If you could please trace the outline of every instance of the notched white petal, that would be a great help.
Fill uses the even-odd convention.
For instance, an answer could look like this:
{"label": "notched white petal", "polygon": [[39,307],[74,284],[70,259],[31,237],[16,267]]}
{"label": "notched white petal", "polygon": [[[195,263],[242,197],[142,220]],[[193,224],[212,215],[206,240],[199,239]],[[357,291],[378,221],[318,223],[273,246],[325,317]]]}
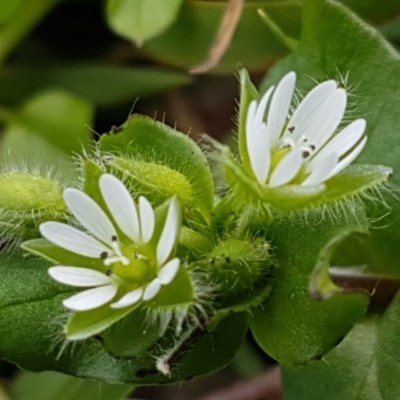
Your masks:
{"label": "notched white petal", "polygon": [[247,140],[247,146],[250,163],[253,171],[257,179],[260,184],[265,184],[269,172],[271,155],[270,144],[268,133],[268,127],[263,123],[253,128],[252,132],[247,134],[246,138]]}
{"label": "notched white petal", "polygon": [[87,290],[84,291],[66,299],[63,301],[63,305],[67,308],[73,311],[85,311],[94,309],[99,307],[107,303],[114,297],[118,290],[115,285],[106,285]]}
{"label": "notched white petal", "polygon": [[263,96],[258,104],[256,112],[254,116],[254,118],[253,123],[257,125],[261,123],[265,120],[267,107],[268,107],[269,99],[270,99],[274,89],[274,85],[268,89],[268,90]]}
{"label": "notched white petal", "polygon": [[141,239],[143,243],[147,243],[152,237],[154,232],[155,224],[155,214],[151,204],[145,197],[141,196],[139,198],[139,211],[140,219],[141,235]]}
{"label": "notched white petal", "polygon": [[111,250],[94,238],[79,230],[68,225],[58,222],[45,222],[40,225],[40,231],[43,237],[56,245],[77,254],[92,258],[100,258],[102,254],[109,254]]}
{"label": "notched white petal", "polygon": [[304,186],[317,185],[325,181],[331,177],[333,172],[335,168],[338,163],[338,157],[336,153],[330,153],[324,158],[315,163],[311,172],[309,176],[303,181],[301,185]]}
{"label": "notched white petal", "polygon": [[175,258],[171,260],[162,268],[161,269],[158,274],[158,278],[161,282],[163,285],[167,285],[172,282],[176,275],[179,269],[180,263],[180,262],[179,258]]}
{"label": "notched white petal", "polygon": [[158,293],[160,290],[162,285],[161,281],[157,278],[154,279],[154,280],[150,282],[150,283],[146,288],[143,295],[143,300],[146,301],[153,299]]}
{"label": "notched white petal", "polygon": [[295,149],[286,155],[279,163],[274,170],[270,177],[269,186],[274,187],[278,187],[286,184],[290,182],[299,172],[301,168],[302,164],[302,153],[300,149]]}
{"label": "notched white petal", "polygon": [[48,269],[49,275],[55,280],[61,283],[72,286],[77,287],[90,287],[106,285],[111,283],[112,281],[110,277],[103,273],[98,271],[86,268],[75,267],[69,266],[56,266]]}
{"label": "notched white petal", "polygon": [[304,134],[307,134],[307,128],[309,119],[313,117],[320,106],[337,88],[337,83],[332,80],[318,84],[314,89],[309,92],[296,109],[287,126],[286,134],[291,135],[294,137],[298,137]]}
{"label": "notched white petal", "polygon": [[133,305],[139,302],[142,298],[144,292],[143,288],[139,288],[125,294],[121,299],[120,299],[116,302],[111,304],[111,307],[116,309],[123,308]]}
{"label": "notched white petal", "polygon": [[296,79],[296,73],[292,72],[286,74],[279,83],[275,91],[271,100],[267,121],[268,121],[268,128],[270,136],[271,145],[274,145],[280,136],[289,113],[289,110],[294,90]]}
{"label": "notched white petal", "polygon": [[330,176],[328,177],[332,177],[340,172],[353,162],[358,156],[364,148],[367,141],[367,137],[365,137],[360,143],[351,153],[341,160],[339,162],[335,167]]}
{"label": "notched white petal", "polygon": [[166,219],[163,230],[160,237],[157,247],[157,264],[160,268],[163,265],[170,255],[173,248],[178,237],[179,230],[180,224],[180,213],[178,199],[175,197],[171,199]]}
{"label": "notched white petal", "polygon": [[77,220],[96,237],[111,246],[114,237],[117,235],[114,227],[105,213],[95,201],[82,191],[73,188],[69,188],[64,191],[64,199],[68,207]]}
{"label": "notched white petal", "polygon": [[136,207],[130,193],[121,180],[110,174],[103,174],[99,180],[99,184],[101,192],[106,204],[119,228],[134,242],[138,242],[140,239],[140,230],[138,214]]}

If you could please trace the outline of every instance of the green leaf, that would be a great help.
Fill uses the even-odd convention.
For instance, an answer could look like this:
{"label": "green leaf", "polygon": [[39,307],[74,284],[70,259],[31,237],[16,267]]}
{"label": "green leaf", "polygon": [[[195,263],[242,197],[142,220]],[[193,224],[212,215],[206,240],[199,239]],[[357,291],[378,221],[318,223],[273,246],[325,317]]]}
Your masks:
{"label": "green leaf", "polygon": [[361,293],[351,293],[339,294],[327,300],[319,301],[311,296],[309,289],[310,278],[314,268],[320,265],[329,267],[333,243],[343,241],[354,232],[368,232],[368,223],[361,208],[345,214],[335,213],[330,216],[321,212],[310,213],[306,216],[300,214],[274,220],[268,234],[272,240],[271,245],[275,250],[276,282],[266,302],[254,312],[254,317],[251,321],[251,329],[258,344],[270,355],[283,365],[290,366],[302,364],[322,356],[340,340],[349,331],[356,321],[364,316],[368,303],[368,296]]}
{"label": "green leaf", "polygon": [[[101,341],[95,338],[76,342],[73,348],[66,342],[62,330],[62,323],[65,317],[65,311],[62,307],[62,300],[71,294],[71,288],[53,282],[47,274],[48,263],[30,258],[25,259],[17,254],[10,256],[0,253],[0,337],[0,351],[1,357],[20,366],[24,369],[35,371],[53,370],[85,378],[91,378],[116,383],[152,384],[159,383],[173,383],[212,372],[223,367],[229,362],[240,347],[248,326],[246,313],[234,314],[221,322],[212,334],[198,329],[190,340],[177,350],[170,364],[171,376],[161,375],[157,370],[155,357],[150,353],[138,358],[121,359],[112,357],[105,349]],[[163,342],[162,354],[174,346],[175,340]],[[158,356],[161,348],[156,346]],[[228,335],[230,340],[225,340]]]}
{"label": "green leaf", "polygon": [[0,72],[0,103],[15,104],[35,92],[46,89],[53,89],[66,90],[100,107],[108,107],[126,102],[132,102],[138,98],[173,88],[190,82],[190,77],[181,73],[150,67],[143,68],[135,67],[135,68],[101,63],[95,64],[86,62],[80,63],[45,66],[17,66]]}
{"label": "green leaf", "polygon": [[320,398],[322,392],[325,400],[396,400],[400,391],[400,384],[397,377],[400,372],[400,340],[399,336],[400,324],[400,293],[398,293],[392,303],[382,316],[371,316],[356,325],[338,346],[326,354],[322,360],[310,362],[307,366],[294,368],[283,368],[283,384],[285,400],[306,400]]}
{"label": "green leaf", "polygon": [[89,141],[92,135],[87,125],[92,124],[93,112],[93,107],[86,101],[64,92],[54,91],[48,91],[39,94],[30,100],[22,107],[9,117],[2,141],[2,148],[10,152],[12,161],[18,165],[28,165],[28,169],[37,169],[44,174],[56,166],[56,171],[61,172],[64,179],[76,176],[75,169],[70,157],[74,154],[80,154],[84,148],[89,149]]}
{"label": "green leaf", "polygon": [[376,357],[378,384],[383,399],[396,399],[400,391],[400,384],[398,379],[396,379],[400,372],[400,339],[399,335],[400,329],[400,291],[396,296],[382,318],[378,333],[376,349]]}
{"label": "green leaf", "polygon": [[178,15],[183,0],[136,0],[133,2],[129,0],[108,0],[107,4],[106,13],[107,19],[110,26],[115,32],[128,39],[141,43],[144,41],[160,34],[164,31],[174,22]]}
{"label": "green leaf", "polygon": [[16,0],[12,1],[6,0],[0,0],[0,24],[4,24],[9,18],[13,16],[13,15],[19,8],[22,2],[22,0]]}
{"label": "green leaf", "polygon": [[[116,134],[102,135],[100,142],[100,150],[110,154],[117,154],[120,158],[107,157],[106,162],[118,172],[131,180],[137,192],[145,194],[150,199],[159,203],[167,200],[173,195],[177,195],[183,208],[200,212],[205,219],[209,220],[210,214],[214,199],[214,191],[212,177],[205,157],[198,146],[187,136],[165,125],[150,118],[133,114],[123,126],[121,131]],[[121,159],[125,159],[124,163],[120,164]]]}
{"label": "green leaf", "polygon": [[325,355],[323,359],[318,361],[313,361],[304,367],[293,368],[283,367],[283,391],[285,400],[306,400],[323,398],[325,400],[372,400],[397,399],[398,392],[393,396],[383,396],[378,389],[377,378],[377,366],[374,354],[374,348],[377,338],[377,333],[379,325],[379,317],[372,317],[356,325],[341,343],[335,348]]}
{"label": "green leaf", "polygon": [[[399,55],[381,36],[341,4],[333,0],[305,1],[303,31],[298,51],[275,66],[263,85],[264,89],[274,83],[290,70],[295,70],[298,75],[298,82],[301,90],[308,89],[314,85],[314,80],[322,81],[328,77],[339,78],[339,74],[348,77],[346,86],[351,88],[350,105],[355,98],[359,99],[353,106],[352,119],[363,116],[367,121],[368,142],[357,162],[377,165],[384,164],[394,168],[393,181],[397,186],[400,182],[400,175],[396,173],[400,165],[400,158],[395,150],[398,146],[398,128],[400,121],[398,107],[400,71]],[[374,224],[376,228],[384,227],[384,229],[372,229],[370,235],[360,239],[358,246],[358,253],[364,255],[368,271],[400,277],[399,261],[400,255],[400,203],[394,197],[386,196],[386,202],[390,204],[391,212],[378,201],[369,209],[369,218],[382,218]]]}
{"label": "green leaf", "polygon": [[86,380],[54,372],[44,372],[39,374],[27,372],[21,372],[13,382],[11,393],[16,400],[71,400],[96,398],[96,400],[124,400],[133,390],[133,386],[129,385],[113,384],[91,380]]}

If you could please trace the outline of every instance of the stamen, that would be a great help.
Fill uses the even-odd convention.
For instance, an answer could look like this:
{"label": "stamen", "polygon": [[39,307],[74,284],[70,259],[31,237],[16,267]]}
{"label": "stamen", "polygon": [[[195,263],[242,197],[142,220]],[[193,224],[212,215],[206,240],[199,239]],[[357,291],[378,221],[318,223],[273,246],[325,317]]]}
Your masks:
{"label": "stamen", "polygon": [[293,126],[291,127],[289,127],[288,130],[290,133],[293,133],[295,129],[295,127]]}
{"label": "stamen", "polygon": [[303,158],[306,158],[310,156],[310,152],[306,151],[305,150],[302,154]]}
{"label": "stamen", "polygon": [[100,258],[104,260],[108,257],[108,253],[104,251],[104,253],[103,251],[100,255]]}

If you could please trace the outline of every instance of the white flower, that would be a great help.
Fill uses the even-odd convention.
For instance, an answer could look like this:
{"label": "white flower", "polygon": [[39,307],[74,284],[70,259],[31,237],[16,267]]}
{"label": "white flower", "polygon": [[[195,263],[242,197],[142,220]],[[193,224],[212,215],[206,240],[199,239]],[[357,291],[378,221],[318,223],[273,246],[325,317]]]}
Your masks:
{"label": "white flower", "polygon": [[53,279],[64,284],[76,287],[90,288],[64,300],[64,306],[74,311],[82,311],[97,308],[111,301],[117,294],[122,296],[110,306],[118,309],[132,305],[142,300],[146,301],[155,297],[163,285],[168,285],[175,277],[180,266],[179,258],[169,259],[178,237],[180,222],[178,201],[174,197],[170,202],[164,226],[156,246],[150,244],[155,230],[155,212],[146,197],[139,197],[138,208],[125,185],[113,175],[105,174],[99,180],[100,190],[113,222],[96,202],[85,193],[77,189],[69,188],[64,191],[64,200],[71,212],[79,222],[89,233],[84,232],[66,224],[55,222],[47,222],[40,225],[40,231],[47,240],[69,251],[85,257],[103,259],[106,273],[87,268],[72,266],[57,266],[49,268],[49,273]]}
{"label": "white flower", "polygon": [[246,124],[246,140],[247,150],[251,167],[258,182],[273,187],[277,187],[287,184],[299,184],[303,186],[317,185],[335,176],[351,163],[360,153],[365,146],[367,138],[362,138],[367,122],[363,119],[355,120],[337,134],[336,132],[345,112],[347,101],[347,95],[345,90],[337,87],[337,83],[332,80],[323,82],[310,91],[290,117],[289,115],[296,79],[295,72],[289,72],[279,83],[276,88],[272,87],[268,90],[259,102],[252,101],[248,108]]}

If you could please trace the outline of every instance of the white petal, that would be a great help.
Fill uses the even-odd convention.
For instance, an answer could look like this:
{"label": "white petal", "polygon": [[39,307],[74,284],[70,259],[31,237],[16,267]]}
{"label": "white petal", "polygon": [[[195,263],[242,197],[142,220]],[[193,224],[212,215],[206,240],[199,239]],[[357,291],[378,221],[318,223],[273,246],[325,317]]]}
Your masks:
{"label": "white petal", "polygon": [[268,89],[268,90],[263,96],[259,102],[257,108],[257,110],[254,117],[254,123],[258,125],[259,124],[261,123],[265,120],[265,116],[269,101],[270,98],[274,89],[274,85]]}
{"label": "white petal", "polygon": [[337,83],[331,79],[330,81],[326,81],[318,85],[312,90],[311,90],[296,109],[287,126],[285,134],[294,137],[298,137],[306,133],[309,119],[314,115],[316,111],[324,102],[337,88]]}
{"label": "white petal", "polygon": [[74,311],[84,311],[94,309],[99,307],[107,303],[114,297],[117,292],[117,287],[114,285],[106,285],[108,286],[103,286],[92,289],[86,290],[71,297],[70,297],[63,301],[63,305],[67,308]]}
{"label": "white petal", "polygon": [[338,163],[328,178],[332,177],[340,172],[356,159],[363,149],[367,141],[367,137],[365,137],[355,149],[347,156]]}
{"label": "white petal", "polygon": [[330,153],[324,158],[319,160],[319,162],[314,164],[311,172],[309,176],[302,182],[301,186],[307,186],[316,185],[321,183],[328,179],[332,174],[335,168],[338,163],[338,157],[336,153]]}
{"label": "white petal", "polygon": [[52,278],[61,283],[72,286],[79,287],[90,287],[106,285],[110,284],[112,281],[110,277],[98,271],[86,268],[75,267],[67,266],[57,266],[49,268],[48,272]]}
{"label": "white petal", "polygon": [[112,238],[117,235],[114,227],[108,217],[97,203],[85,193],[79,190],[71,188],[69,188],[64,191],[64,199],[69,209],[79,222],[99,239],[112,246]]}
{"label": "white petal", "polygon": [[256,114],[257,108],[257,101],[253,100],[250,104],[247,111],[246,120],[246,134],[250,131],[252,130],[254,123],[255,125],[255,120],[254,118]]}
{"label": "white petal", "polygon": [[267,119],[271,145],[273,145],[279,138],[281,134],[288,115],[296,80],[296,75],[293,71],[284,76],[282,80],[279,83],[275,91],[271,101]]}
{"label": "white petal", "polygon": [[269,183],[269,186],[274,187],[278,187],[290,182],[293,178],[297,175],[301,168],[303,159],[302,155],[302,151],[299,149],[295,149],[289,153],[281,160],[272,173]]}
{"label": "white petal", "polygon": [[179,258],[175,258],[171,260],[162,268],[161,269],[158,274],[158,278],[163,285],[168,285],[175,277],[179,269],[180,263],[180,262]]}
{"label": "white petal", "polygon": [[45,222],[40,225],[40,232],[46,239],[55,244],[74,253],[93,258],[100,258],[102,253],[106,253],[108,254],[112,251],[107,247],[95,239],[83,232],[77,229],[65,224],[57,222]]}
{"label": "white petal", "polygon": [[267,126],[263,123],[257,126],[254,126],[251,132],[247,132],[246,136],[248,153],[251,166],[256,178],[260,184],[265,184],[269,172],[270,166],[271,152]]}
{"label": "white petal", "polygon": [[129,292],[116,302],[112,304],[111,303],[111,307],[117,309],[127,307],[132,305],[140,301],[143,295],[144,291],[142,288],[139,288]]}
{"label": "white petal", "polygon": [[101,192],[106,204],[110,211],[114,219],[122,231],[134,242],[140,241],[140,229],[138,215],[134,202],[129,192],[121,180],[110,174],[103,174],[100,179],[99,184]]}
{"label": "white petal", "polygon": [[359,141],[363,134],[365,130],[366,126],[366,121],[363,119],[359,119],[354,121],[345,128],[339,133],[323,147],[321,151],[314,157],[310,163],[312,163],[316,161],[320,158],[324,157],[330,153],[335,152],[340,157],[345,154]]}
{"label": "white petal", "polygon": [[151,238],[153,236],[155,224],[155,216],[154,211],[149,201],[145,197],[141,196],[139,198],[139,213],[140,217],[141,237],[143,243],[147,243]]}
{"label": "white petal", "polygon": [[146,288],[143,295],[143,300],[146,301],[153,299],[158,293],[160,290],[162,285],[161,281],[157,278],[155,278]]}
{"label": "white petal", "polygon": [[333,93],[332,93],[320,107],[316,111],[313,116],[311,116],[307,124],[307,130],[306,135],[308,139],[308,145],[314,145],[317,151],[328,141],[335,131],[343,118],[347,102],[347,95],[345,89],[338,89]]}
{"label": "white petal", "polygon": [[179,209],[179,205],[178,201],[176,197],[171,199],[166,219],[163,230],[160,237],[157,247],[157,264],[160,268],[169,257],[177,239],[179,231],[180,220]]}

